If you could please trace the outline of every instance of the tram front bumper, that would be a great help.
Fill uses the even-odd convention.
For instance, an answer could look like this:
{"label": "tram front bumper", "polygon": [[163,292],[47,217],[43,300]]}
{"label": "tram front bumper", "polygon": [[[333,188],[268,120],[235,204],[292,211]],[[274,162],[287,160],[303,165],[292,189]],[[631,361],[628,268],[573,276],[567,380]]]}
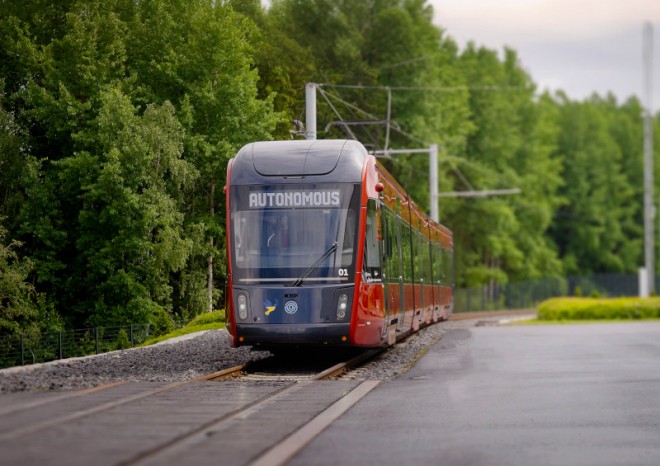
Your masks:
{"label": "tram front bumper", "polygon": [[324,323],[322,324],[240,324],[236,326],[239,345],[265,346],[274,345],[305,345],[328,346],[349,346],[349,339],[350,323]]}

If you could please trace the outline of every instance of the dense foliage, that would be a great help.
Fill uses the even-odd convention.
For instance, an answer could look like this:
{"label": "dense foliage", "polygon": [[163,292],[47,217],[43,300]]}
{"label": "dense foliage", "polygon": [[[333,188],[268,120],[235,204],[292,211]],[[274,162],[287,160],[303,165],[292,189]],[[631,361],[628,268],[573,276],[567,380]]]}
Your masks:
{"label": "dense foliage", "polygon": [[[541,95],[513,50],[494,51],[471,44],[461,51],[445,31],[433,24],[433,11],[425,0],[272,0],[266,10],[259,0],[68,0],[59,2],[0,0],[0,312],[0,333],[9,334],[32,329],[153,322],[165,327],[172,318],[191,318],[222,303],[225,270],[223,187],[228,159],[247,141],[301,136],[294,120],[304,120],[304,83],[319,82],[319,137],[356,137],[372,149],[440,146],[440,191],[520,188],[522,195],[481,198],[441,198],[441,220],[455,231],[457,285],[493,288],[507,282],[580,274],[634,271],[642,262],[642,106],[635,98],[620,104],[611,95],[574,102],[561,93]],[[428,158],[418,155],[396,155],[384,162],[422,207],[429,208]]]}
{"label": "dense foliage", "polygon": [[209,308],[223,288],[223,259],[222,190],[226,162],[240,146],[252,140],[269,138],[282,118],[273,109],[272,97],[259,98],[250,37],[256,32],[256,25],[224,3],[211,1],[78,1],[56,2],[2,2],[0,73],[3,81],[2,124],[3,173],[0,210],[11,240],[22,240],[21,255],[30,258],[30,286],[47,297],[45,305],[53,305],[71,326],[157,322],[177,317],[191,317]]}

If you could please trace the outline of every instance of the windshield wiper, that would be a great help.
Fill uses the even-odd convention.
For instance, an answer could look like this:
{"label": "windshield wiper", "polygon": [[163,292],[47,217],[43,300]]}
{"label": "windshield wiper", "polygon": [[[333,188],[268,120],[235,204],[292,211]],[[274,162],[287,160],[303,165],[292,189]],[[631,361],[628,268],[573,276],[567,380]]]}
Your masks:
{"label": "windshield wiper", "polygon": [[292,287],[296,287],[301,286],[303,282],[312,272],[315,268],[319,265],[331,254],[337,249],[339,243],[334,242],[322,256],[314,263],[297,279],[288,286]]}

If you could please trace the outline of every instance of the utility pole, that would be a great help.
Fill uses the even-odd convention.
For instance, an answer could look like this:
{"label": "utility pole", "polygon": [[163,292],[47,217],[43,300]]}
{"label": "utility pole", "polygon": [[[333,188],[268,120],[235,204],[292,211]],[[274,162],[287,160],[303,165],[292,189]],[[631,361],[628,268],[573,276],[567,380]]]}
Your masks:
{"label": "utility pole", "polygon": [[431,217],[435,222],[439,222],[439,209],[438,204],[439,200],[438,183],[438,144],[430,144],[429,163],[430,202],[431,203],[430,208]]}
{"label": "utility pole", "polygon": [[646,279],[647,286],[642,288],[649,295],[655,294],[654,235],[653,172],[653,130],[651,114],[652,110],[652,69],[653,47],[653,25],[648,22],[644,24],[643,35],[644,93],[645,102],[644,123],[644,248]]}
{"label": "utility pole", "polygon": [[379,156],[388,156],[398,154],[429,154],[429,178],[430,200],[431,205],[430,207],[431,219],[439,223],[439,216],[438,201],[440,196],[438,190],[438,144],[431,144],[428,149],[390,149],[374,151],[370,152],[374,155]]}
{"label": "utility pole", "polygon": [[[374,155],[379,156],[388,156],[396,154],[429,154],[429,173],[430,205],[430,216],[433,221],[439,222],[439,197],[484,197],[517,194],[521,192],[518,188],[495,190],[471,191],[438,193],[438,144],[430,144],[429,148],[407,149],[389,149],[390,126],[391,110],[391,88],[386,88],[388,97],[387,110],[385,149],[370,152]],[[315,140],[317,135],[316,102],[316,83],[307,83],[305,91],[306,109],[305,138],[308,140]]]}
{"label": "utility pole", "polygon": [[317,135],[316,104],[316,83],[307,83],[305,91],[306,103],[306,114],[305,135],[305,139],[310,140],[315,140]]}
{"label": "utility pole", "polygon": [[[439,221],[438,200],[438,144],[431,144],[429,149],[418,149],[397,151],[395,150],[389,150],[381,151],[381,154],[402,153],[428,153],[430,165],[429,172],[429,180],[431,199],[431,217],[435,222]],[[305,90],[306,112],[305,137],[308,140],[315,140],[317,135],[316,104],[316,83],[307,83]],[[391,99],[391,94],[388,90],[388,119]],[[388,140],[389,138],[389,120],[388,122]]]}

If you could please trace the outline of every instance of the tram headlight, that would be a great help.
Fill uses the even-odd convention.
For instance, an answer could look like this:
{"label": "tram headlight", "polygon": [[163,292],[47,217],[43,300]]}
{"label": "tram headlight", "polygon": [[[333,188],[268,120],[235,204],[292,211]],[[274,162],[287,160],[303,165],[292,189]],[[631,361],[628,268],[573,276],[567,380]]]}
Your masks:
{"label": "tram headlight", "polygon": [[348,304],[348,295],[343,293],[339,295],[338,300],[337,308],[336,312],[336,316],[338,320],[344,319],[346,316]]}
{"label": "tram headlight", "polygon": [[248,316],[247,296],[246,295],[241,293],[242,294],[238,294],[237,300],[238,306],[238,315],[241,320],[246,320]]}

